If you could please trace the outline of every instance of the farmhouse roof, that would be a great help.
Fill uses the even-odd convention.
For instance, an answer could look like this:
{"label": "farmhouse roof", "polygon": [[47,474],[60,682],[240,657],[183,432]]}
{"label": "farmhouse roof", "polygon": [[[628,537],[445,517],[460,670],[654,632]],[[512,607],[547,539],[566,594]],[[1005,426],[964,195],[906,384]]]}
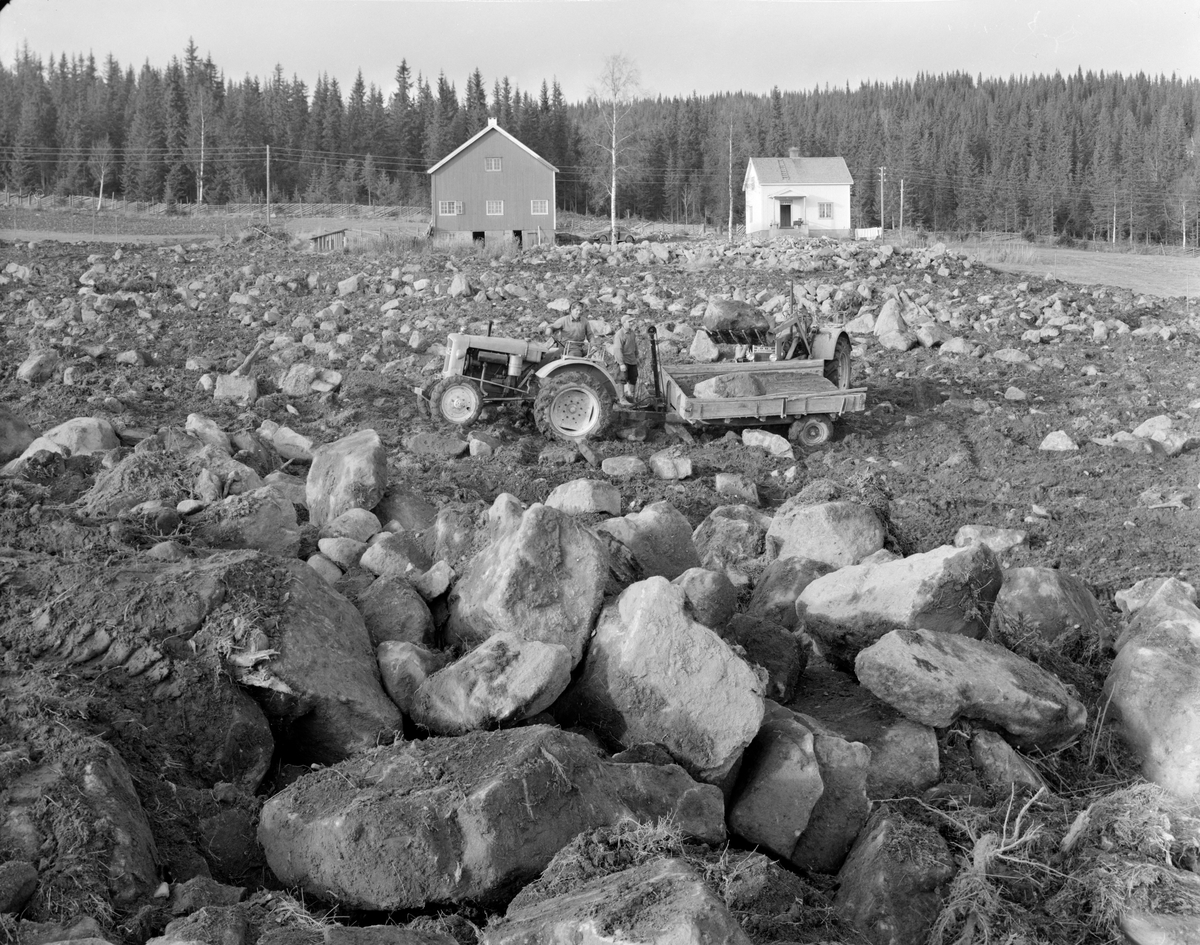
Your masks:
{"label": "farmhouse roof", "polygon": [[512,135],[499,126],[495,118],[489,118],[487,126],[482,129],[453,151],[448,154],[433,166],[427,170],[426,174],[432,174],[483,137],[492,132],[497,132],[519,147],[550,170],[556,174],[558,169]]}
{"label": "farmhouse roof", "polygon": [[828,157],[800,157],[796,158],[750,157],[750,164],[754,169],[759,185],[795,184],[818,185],[852,185],[853,181],[843,156]]}

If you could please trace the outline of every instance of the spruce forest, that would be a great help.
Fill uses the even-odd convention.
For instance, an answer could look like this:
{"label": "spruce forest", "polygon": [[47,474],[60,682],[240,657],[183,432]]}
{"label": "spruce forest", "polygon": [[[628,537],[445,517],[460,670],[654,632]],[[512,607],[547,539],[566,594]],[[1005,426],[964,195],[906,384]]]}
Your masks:
{"label": "spruce forest", "polygon": [[[855,180],[852,211],[854,225],[1019,233],[1110,241],[1193,245],[1200,216],[1200,177],[1195,138],[1200,106],[1200,80],[1078,71],[1074,75],[986,78],[959,73],[842,88],[635,98],[624,120],[630,143],[622,153],[617,212],[650,220],[726,225],[732,195],[734,223],[742,221],[741,184],[748,156],[780,156],[795,146],[804,155],[843,155]],[[324,73],[310,86],[278,65],[269,77],[230,78],[192,43],[164,68],[123,66],[114,58],[62,54],[46,62],[26,48],[0,70],[0,167],[6,187],[23,194],[97,195],[168,204],[247,202],[265,199],[269,147],[271,201],[426,205],[426,169],[494,119],[559,169],[558,202],[563,211],[607,213],[607,156],[601,149],[600,101],[568,103],[555,79],[531,90],[472,71],[461,94],[450,77],[414,74],[402,60],[389,90],[364,83],[361,70],[348,90]]]}

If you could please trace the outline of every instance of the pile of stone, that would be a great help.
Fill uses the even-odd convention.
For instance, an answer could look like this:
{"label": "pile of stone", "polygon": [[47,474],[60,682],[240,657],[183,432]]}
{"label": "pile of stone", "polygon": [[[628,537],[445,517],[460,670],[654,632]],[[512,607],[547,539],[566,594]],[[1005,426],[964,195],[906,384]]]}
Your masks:
{"label": "pile of stone", "polygon": [[[262,437],[228,434],[196,415],[185,430],[161,435],[123,456],[97,424],[88,428],[109,465],[79,506],[92,516],[177,516],[180,535],[145,551],[173,576],[248,566],[246,554],[284,563],[289,591],[270,636],[244,636],[226,660],[241,687],[308,707],[288,752],[328,766],[272,797],[263,808],[258,838],[278,879],[361,910],[393,910],[508,900],[582,830],[669,817],[689,836],[713,844],[733,837],[801,870],[839,874],[846,920],[864,915],[861,894],[900,869],[885,851],[898,814],[870,818],[873,801],[927,792],[941,781],[937,733],[954,724],[969,732],[979,778],[995,790],[1047,786],[1022,752],[1057,750],[1080,736],[1089,720],[1070,686],[1006,644],[1031,631],[1048,647],[1079,634],[1120,650],[1110,683],[1113,715],[1152,779],[1178,793],[1195,793],[1197,760],[1163,747],[1186,739],[1196,669],[1171,658],[1189,619],[1200,624],[1192,590],[1175,582],[1131,589],[1125,603],[1134,620],[1119,638],[1080,581],[1050,569],[1002,567],[1023,533],[965,528],[955,544],[903,557],[885,549],[885,526],[873,508],[845,497],[813,501],[802,493],[770,515],[746,504],[720,507],[695,529],[666,501],[622,515],[620,493],[602,480],[578,480],[529,508],[504,494],[482,516],[454,506],[440,510],[390,478],[378,434],[368,429],[315,448],[304,479],[265,469],[273,460]],[[912,930],[933,916],[954,868],[948,852],[924,865],[925,895],[891,905],[890,921]],[[806,702],[806,678],[837,675],[849,705],[875,706],[874,724],[852,723]],[[722,909],[707,898],[676,892],[691,921]],[[693,880],[665,865],[642,881],[682,890]],[[113,648],[90,639],[73,658],[106,659]],[[562,917],[579,906],[541,902],[537,915]],[[300,563],[302,530],[317,541]],[[149,469],[173,469],[170,483],[154,480]],[[534,921],[518,909],[505,928]],[[52,430],[43,439],[50,449],[66,435]],[[166,658],[155,672],[165,681],[173,670]]]}

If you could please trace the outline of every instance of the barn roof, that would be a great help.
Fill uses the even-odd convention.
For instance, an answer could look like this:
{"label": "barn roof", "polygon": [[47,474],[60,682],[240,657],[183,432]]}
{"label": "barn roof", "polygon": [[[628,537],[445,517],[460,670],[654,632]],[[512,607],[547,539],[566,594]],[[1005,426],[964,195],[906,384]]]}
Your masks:
{"label": "barn roof", "polygon": [[801,157],[795,158],[751,157],[748,165],[753,167],[759,184],[764,185],[793,184],[822,185],[853,185],[853,180],[843,157]]}
{"label": "barn roof", "polygon": [[500,127],[495,118],[489,118],[488,125],[427,170],[426,174],[432,174],[448,162],[488,134],[494,132],[499,133],[526,152],[533,158],[556,174],[558,169],[512,135]]}

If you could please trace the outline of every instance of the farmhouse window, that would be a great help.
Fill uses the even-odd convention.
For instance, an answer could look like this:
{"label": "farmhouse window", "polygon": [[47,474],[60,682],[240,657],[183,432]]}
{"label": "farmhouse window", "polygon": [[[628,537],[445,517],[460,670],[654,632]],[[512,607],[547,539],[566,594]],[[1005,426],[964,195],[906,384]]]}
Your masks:
{"label": "farmhouse window", "polygon": [[531,201],[531,215],[548,215],[548,200],[539,200],[535,199]]}
{"label": "farmhouse window", "polygon": [[833,202],[821,202],[819,205],[819,218],[824,219],[833,219]]}
{"label": "farmhouse window", "polygon": [[439,215],[444,216],[449,216],[462,215],[464,211],[462,202],[456,201],[439,201]]}
{"label": "farmhouse window", "polygon": [[500,157],[485,157],[485,172],[497,172],[501,171],[502,161]]}
{"label": "farmhouse window", "polygon": [[754,219],[754,206],[748,206],[746,212],[746,223],[753,223]]}
{"label": "farmhouse window", "polygon": [[504,211],[503,206],[503,200],[487,200],[485,209],[486,215],[503,215]]}

